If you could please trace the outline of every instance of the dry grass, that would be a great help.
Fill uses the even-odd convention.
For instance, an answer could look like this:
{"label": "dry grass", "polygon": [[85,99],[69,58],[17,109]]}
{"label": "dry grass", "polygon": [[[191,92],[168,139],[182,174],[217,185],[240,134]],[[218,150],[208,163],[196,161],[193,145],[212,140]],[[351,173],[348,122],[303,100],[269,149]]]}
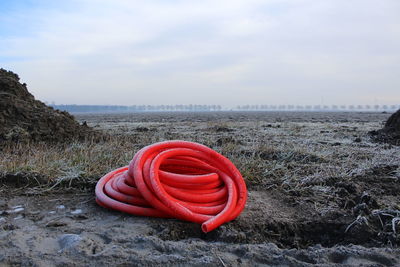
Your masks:
{"label": "dry grass", "polygon": [[1,152],[0,169],[4,172],[10,173],[27,172],[37,173],[47,178],[49,183],[61,180],[71,180],[75,179],[86,180],[90,182],[97,179],[112,169],[126,165],[130,160],[135,152],[132,144],[127,142],[127,138],[110,137],[108,140],[99,143],[87,141],[88,142],[78,142],[62,145],[33,144],[9,146],[3,148]]}
{"label": "dry grass", "polygon": [[[202,143],[218,151],[233,161],[241,171],[250,187],[267,187],[275,186],[293,188],[305,187],[330,177],[340,177],[344,179],[356,175],[361,175],[375,166],[384,165],[398,165],[400,161],[400,148],[371,143],[366,134],[368,130],[379,127],[380,122],[361,123],[356,121],[344,122],[293,122],[289,121],[268,123],[258,119],[248,120],[212,119],[198,122],[182,120],[171,117],[161,121],[150,120],[146,122],[114,121],[91,121],[87,118],[89,124],[111,134],[108,138],[101,142],[87,141],[61,145],[31,144],[25,145],[19,144],[3,147],[0,152],[0,170],[4,173],[31,172],[40,174],[50,182],[78,179],[91,185],[100,177],[111,170],[128,164],[136,151],[149,144],[163,140],[180,139]],[[362,143],[354,142],[354,137],[361,137]]]}

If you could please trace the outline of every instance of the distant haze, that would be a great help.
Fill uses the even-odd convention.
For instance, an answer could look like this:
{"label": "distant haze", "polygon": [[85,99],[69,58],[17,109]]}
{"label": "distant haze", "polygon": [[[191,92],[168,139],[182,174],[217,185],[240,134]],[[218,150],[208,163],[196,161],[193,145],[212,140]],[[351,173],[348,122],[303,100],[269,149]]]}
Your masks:
{"label": "distant haze", "polygon": [[1,0],[0,5],[0,67],[17,72],[37,99],[60,104],[150,105],[197,104],[219,104],[225,106],[274,104],[297,105],[392,105],[400,103],[400,0],[323,0],[264,0],[182,1],[76,0],[67,1],[33,0]]}

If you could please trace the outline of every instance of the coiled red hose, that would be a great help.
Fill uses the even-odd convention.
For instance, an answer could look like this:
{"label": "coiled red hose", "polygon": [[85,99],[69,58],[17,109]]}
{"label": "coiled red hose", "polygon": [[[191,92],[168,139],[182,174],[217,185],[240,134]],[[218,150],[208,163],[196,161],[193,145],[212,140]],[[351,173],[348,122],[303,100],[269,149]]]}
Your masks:
{"label": "coiled red hose", "polygon": [[96,201],[101,206],[136,215],[157,217],[176,218],[202,224],[201,229],[205,233],[213,230],[222,224],[236,218],[244,208],[247,198],[247,192],[246,185],[239,171],[230,160],[210,148],[197,143],[184,141],[168,141],[158,143],[142,148],[134,157],[129,165],[115,170],[107,174],[99,180],[96,186]]}

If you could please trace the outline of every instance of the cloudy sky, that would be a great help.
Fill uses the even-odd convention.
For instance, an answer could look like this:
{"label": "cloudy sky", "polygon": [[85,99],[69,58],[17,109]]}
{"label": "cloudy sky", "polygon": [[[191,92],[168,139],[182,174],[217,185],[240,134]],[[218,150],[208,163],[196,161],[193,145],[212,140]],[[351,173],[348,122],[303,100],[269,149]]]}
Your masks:
{"label": "cloudy sky", "polygon": [[221,0],[186,1],[182,0],[137,1],[125,0],[75,0],[63,1],[41,0],[0,0],[0,66],[18,73],[34,95],[42,101],[54,101],[58,104],[220,104],[227,106],[248,104],[400,104],[400,0]]}

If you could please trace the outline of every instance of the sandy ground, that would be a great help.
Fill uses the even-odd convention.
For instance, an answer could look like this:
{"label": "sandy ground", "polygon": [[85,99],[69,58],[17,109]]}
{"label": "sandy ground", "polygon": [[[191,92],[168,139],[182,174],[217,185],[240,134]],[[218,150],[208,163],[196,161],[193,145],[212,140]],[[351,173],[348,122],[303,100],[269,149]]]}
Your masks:
{"label": "sandy ground", "polygon": [[[399,162],[400,148],[369,142],[367,131],[380,126],[389,114],[365,113],[249,113],[172,114],[137,114],[79,115],[78,119],[101,130],[124,134],[145,136],[149,142],[176,138],[203,142],[233,157],[238,154],[237,159],[270,164],[262,182],[249,182],[249,199],[245,211],[234,221],[226,224],[208,234],[202,233],[199,225],[181,221],[131,216],[99,207],[95,202],[93,190],[82,191],[72,188],[65,190],[61,188],[37,196],[38,191],[31,188],[19,188],[9,183],[3,184],[0,189],[0,265],[45,266],[152,266],[167,265],[190,266],[251,266],[258,265],[271,266],[400,266],[399,229],[396,218],[400,216],[400,177]],[[271,145],[275,150],[266,150],[264,144]],[[339,161],[335,161],[335,157],[344,157]],[[261,149],[256,154],[251,151]]]}
{"label": "sandy ground", "polygon": [[[261,265],[298,266],[320,265],[335,266],[339,264],[348,265],[379,266],[400,266],[400,250],[390,248],[367,248],[355,245],[337,246],[325,248],[320,245],[311,246],[305,249],[283,249],[272,243],[259,243],[255,244],[231,242],[241,235],[244,239],[245,232],[235,232],[228,226],[222,226],[217,233],[218,237],[208,237],[200,232],[199,226],[184,222],[130,216],[101,208],[93,200],[93,194],[60,194],[43,197],[27,196],[10,196],[7,201],[3,201],[1,208],[6,208],[1,217],[3,229],[0,233],[0,261],[7,265],[38,266],[113,266],[117,265],[124,266],[183,265],[198,266],[244,266]],[[281,203],[264,192],[250,191],[249,206],[238,220],[245,223],[252,213],[262,209],[266,217],[278,224],[284,222],[296,215],[296,209]],[[183,238],[178,241],[174,240],[173,234],[177,227],[191,232],[192,237]]]}

